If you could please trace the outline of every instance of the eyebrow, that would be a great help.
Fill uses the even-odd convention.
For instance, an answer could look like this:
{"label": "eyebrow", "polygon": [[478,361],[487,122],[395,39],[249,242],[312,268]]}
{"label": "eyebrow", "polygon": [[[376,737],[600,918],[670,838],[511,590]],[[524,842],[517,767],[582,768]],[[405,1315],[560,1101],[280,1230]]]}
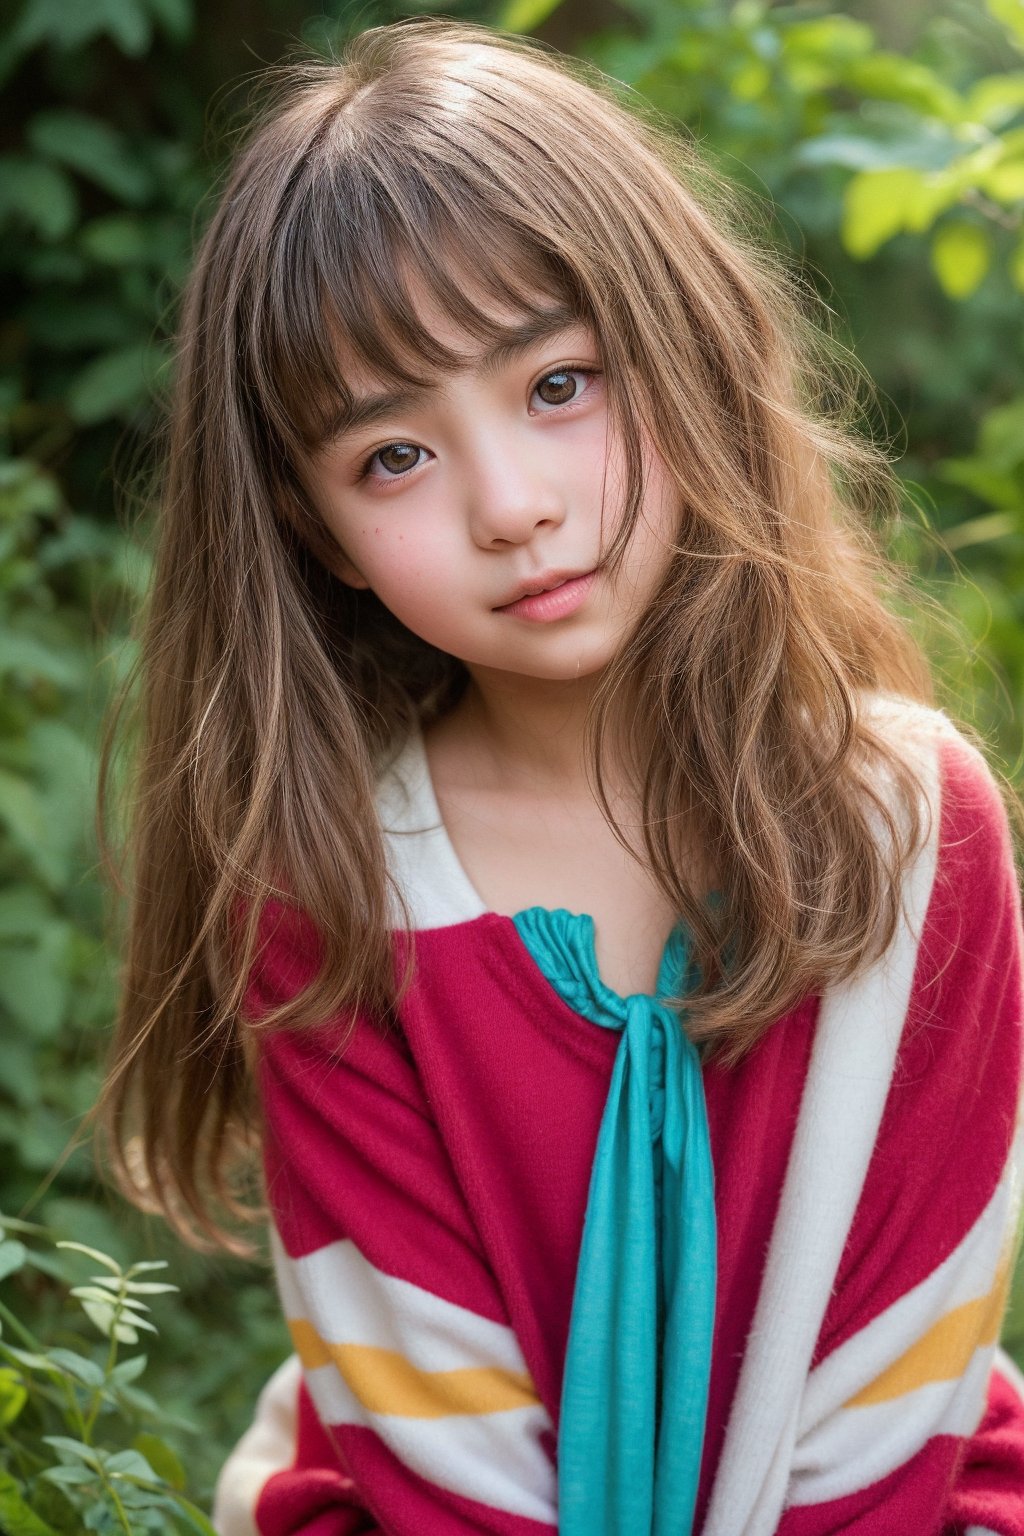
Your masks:
{"label": "eyebrow", "polygon": [[[469,367],[478,368],[484,377],[492,376],[507,367],[538,343],[567,330],[586,323],[577,311],[567,305],[559,305],[502,330],[495,341],[480,354],[468,360],[457,372]],[[324,435],[323,445],[328,446],[342,436],[420,403],[436,387],[431,384],[409,386],[391,391],[354,398],[348,408],[341,409],[331,421]]]}

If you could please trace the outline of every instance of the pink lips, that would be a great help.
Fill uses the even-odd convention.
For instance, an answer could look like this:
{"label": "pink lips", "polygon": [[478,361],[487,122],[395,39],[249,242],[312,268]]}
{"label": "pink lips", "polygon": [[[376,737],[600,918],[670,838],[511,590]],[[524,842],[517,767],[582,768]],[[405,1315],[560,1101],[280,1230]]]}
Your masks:
{"label": "pink lips", "polygon": [[595,570],[581,576],[569,579],[558,586],[542,592],[528,595],[495,610],[519,618],[540,622],[549,622],[569,616],[581,606],[587,597],[596,575]]}

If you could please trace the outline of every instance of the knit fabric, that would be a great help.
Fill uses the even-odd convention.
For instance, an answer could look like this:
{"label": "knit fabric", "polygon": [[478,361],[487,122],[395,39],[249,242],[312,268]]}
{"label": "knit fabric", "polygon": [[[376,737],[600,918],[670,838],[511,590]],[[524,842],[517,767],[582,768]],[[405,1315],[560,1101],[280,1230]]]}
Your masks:
{"label": "knit fabric", "polygon": [[[694,1529],[706,1536],[963,1536],[1024,1536],[1024,1382],[997,1346],[1012,1271],[1019,1209],[1022,969],[1020,908],[1004,811],[985,764],[939,714],[889,706],[879,716],[908,746],[928,791],[932,833],[907,877],[899,932],[882,959],[847,983],[805,1000],[770,1028],[737,1068],[702,1067],[715,1186],[718,1274],[708,1403]],[[557,1462],[562,1381],[590,1177],[620,1037],[570,1008],[539,969],[512,920],[486,911],[443,832],[418,741],[381,786],[391,865],[415,930],[416,977],[389,1031],[358,1015],[264,1037],[261,1067],[267,1180],[278,1283],[296,1352],[265,1388],[253,1426],[225,1465],[213,1520],[221,1536],[470,1536],[552,1536],[558,1525]],[[247,1006],[255,1017],[294,993],[316,971],[317,938],[300,914],[269,906]]]}

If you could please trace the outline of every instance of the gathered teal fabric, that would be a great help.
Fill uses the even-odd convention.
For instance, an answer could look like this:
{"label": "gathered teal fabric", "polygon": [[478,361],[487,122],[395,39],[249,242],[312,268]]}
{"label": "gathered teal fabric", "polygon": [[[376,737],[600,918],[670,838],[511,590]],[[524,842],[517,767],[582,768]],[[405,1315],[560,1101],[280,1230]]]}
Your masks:
{"label": "gathered teal fabric", "polygon": [[622,1031],[597,1142],[575,1286],[560,1412],[558,1466],[559,1536],[688,1536],[692,1529],[704,1436],[715,1304],[716,1242],[713,1171],[699,1055],[664,999],[688,991],[691,963],[683,930],[674,930],[662,959],[655,995],[620,996],[599,979],[591,916],[536,906],[514,916],[516,929],[538,967],[570,1008],[598,1025]]}

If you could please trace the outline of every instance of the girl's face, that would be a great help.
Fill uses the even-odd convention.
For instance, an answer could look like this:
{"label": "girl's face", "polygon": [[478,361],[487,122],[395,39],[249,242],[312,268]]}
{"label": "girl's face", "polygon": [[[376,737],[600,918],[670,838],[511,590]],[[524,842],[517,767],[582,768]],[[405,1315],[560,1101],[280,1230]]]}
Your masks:
{"label": "girl's face", "polygon": [[472,668],[552,680],[573,680],[600,672],[655,593],[671,555],[678,519],[675,489],[650,444],[645,453],[646,489],[640,517],[616,571],[602,566],[622,513],[622,454],[613,432],[595,337],[553,299],[546,322],[510,313],[499,316],[508,333],[499,348],[481,347],[440,317],[430,316],[432,333],[467,359],[424,390],[384,387],[372,376],[348,367],[345,375],[356,401],[351,418],[319,455],[310,481],[314,498],[339,547],[337,574],[353,587],[370,588],[403,626]]}

